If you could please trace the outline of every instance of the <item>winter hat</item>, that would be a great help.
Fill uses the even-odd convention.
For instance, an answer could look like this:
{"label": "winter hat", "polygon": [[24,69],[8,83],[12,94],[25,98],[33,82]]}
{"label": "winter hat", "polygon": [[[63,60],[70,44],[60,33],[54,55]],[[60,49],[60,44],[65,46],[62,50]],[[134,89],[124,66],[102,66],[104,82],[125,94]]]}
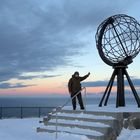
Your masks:
{"label": "winter hat", "polygon": [[76,75],[76,74],[79,75],[79,72],[77,71],[73,74]]}

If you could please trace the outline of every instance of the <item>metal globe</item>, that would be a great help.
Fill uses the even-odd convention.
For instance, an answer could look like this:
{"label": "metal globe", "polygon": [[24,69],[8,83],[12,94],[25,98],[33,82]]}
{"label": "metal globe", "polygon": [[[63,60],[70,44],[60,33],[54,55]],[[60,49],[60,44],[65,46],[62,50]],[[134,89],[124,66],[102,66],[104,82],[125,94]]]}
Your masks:
{"label": "metal globe", "polygon": [[123,14],[118,14],[120,15],[115,15],[108,18],[100,24],[97,30],[96,37],[95,35],[96,40],[96,44],[98,49],[99,54],[103,61],[109,65],[113,66],[117,64],[120,64],[127,65],[131,63],[133,58],[140,52],[140,25],[134,18]]}

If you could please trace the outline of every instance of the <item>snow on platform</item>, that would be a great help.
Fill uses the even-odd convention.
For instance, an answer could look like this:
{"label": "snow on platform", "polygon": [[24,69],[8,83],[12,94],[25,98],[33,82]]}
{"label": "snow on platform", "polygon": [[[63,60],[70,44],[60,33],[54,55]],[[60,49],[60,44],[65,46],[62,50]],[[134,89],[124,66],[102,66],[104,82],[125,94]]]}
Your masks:
{"label": "snow on platform", "polygon": [[[100,107],[97,105],[87,105],[86,107],[86,111],[90,111],[103,112],[140,112],[140,107],[139,109],[137,105],[126,105],[125,107],[121,107],[115,108],[117,107],[113,104],[111,105],[109,105]],[[66,106],[62,109],[71,110],[72,110],[72,106]],[[79,108],[76,110],[81,110]]]}
{"label": "snow on platform", "polygon": [[74,117],[78,118],[76,117],[81,118],[90,118],[94,119],[107,120],[111,120],[115,119],[111,116],[107,116],[105,115],[99,116],[91,114],[79,113],[80,114],[68,113],[59,113],[56,115],[61,116],[66,116],[70,117]]}

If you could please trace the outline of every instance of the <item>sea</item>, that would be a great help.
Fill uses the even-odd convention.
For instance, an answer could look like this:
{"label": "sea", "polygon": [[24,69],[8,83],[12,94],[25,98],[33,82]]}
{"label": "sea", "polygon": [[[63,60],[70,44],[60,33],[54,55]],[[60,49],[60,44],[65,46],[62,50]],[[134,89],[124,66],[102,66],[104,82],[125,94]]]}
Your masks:
{"label": "sea", "polygon": [[[59,106],[63,106],[64,104],[68,106],[71,106],[71,100],[69,96],[59,96],[55,97],[51,96],[52,97],[0,97],[0,118],[19,118],[38,117],[43,117],[48,115],[48,113],[52,112],[52,110]],[[83,97],[83,100],[84,104],[89,105],[97,105],[100,103],[101,97],[91,96]],[[133,97],[129,97],[125,99],[126,103],[127,104],[131,105],[136,104],[136,102]],[[111,105],[116,104],[116,97],[110,97],[108,101],[108,104]],[[77,106],[79,105],[77,102]]]}

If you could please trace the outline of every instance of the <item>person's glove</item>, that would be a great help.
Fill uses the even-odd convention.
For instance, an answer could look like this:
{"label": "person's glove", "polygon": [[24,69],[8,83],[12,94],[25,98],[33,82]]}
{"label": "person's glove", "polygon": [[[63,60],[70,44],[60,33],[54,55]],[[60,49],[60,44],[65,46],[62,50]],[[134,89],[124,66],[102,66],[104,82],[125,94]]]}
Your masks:
{"label": "person's glove", "polygon": [[90,73],[90,71],[88,74],[89,77]]}

